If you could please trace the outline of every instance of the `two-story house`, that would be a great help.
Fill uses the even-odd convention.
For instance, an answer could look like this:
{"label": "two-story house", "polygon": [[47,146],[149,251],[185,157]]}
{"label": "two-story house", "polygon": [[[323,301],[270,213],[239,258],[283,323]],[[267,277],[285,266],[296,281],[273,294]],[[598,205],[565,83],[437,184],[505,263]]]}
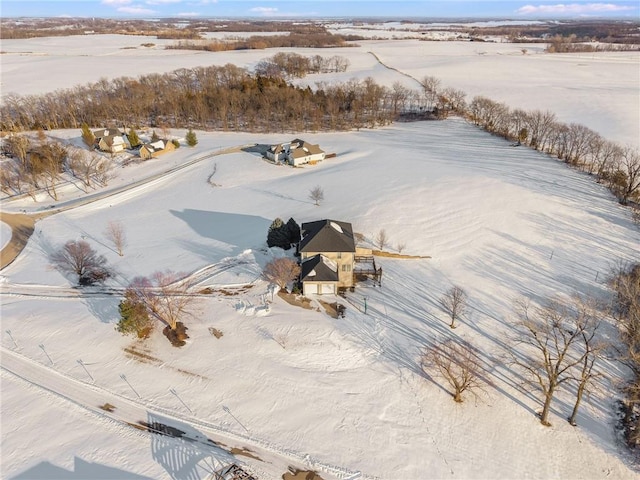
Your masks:
{"label": "two-story house", "polygon": [[348,288],[354,285],[354,269],[356,248],[351,224],[328,219],[307,223],[303,223],[301,227],[301,239],[298,249],[301,259],[301,280],[304,295],[315,294],[334,294],[338,292],[338,288]]}

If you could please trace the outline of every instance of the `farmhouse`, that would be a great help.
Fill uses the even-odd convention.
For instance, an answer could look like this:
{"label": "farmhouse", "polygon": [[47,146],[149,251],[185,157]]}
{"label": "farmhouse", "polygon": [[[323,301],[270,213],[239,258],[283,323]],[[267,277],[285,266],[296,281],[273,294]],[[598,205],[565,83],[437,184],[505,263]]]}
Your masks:
{"label": "farmhouse", "polygon": [[143,144],[139,151],[139,156],[143,159],[147,159],[154,158],[164,153],[175,150],[175,146],[171,141],[167,140],[156,140],[158,141]]}
{"label": "farmhouse", "polygon": [[275,162],[285,162],[291,165],[295,166],[324,160],[326,153],[316,144],[311,144],[300,139],[294,139],[293,141],[285,143],[273,145],[266,151],[266,157]]}
{"label": "farmhouse", "polygon": [[129,146],[123,134],[118,128],[109,128],[105,129],[101,129],[93,132],[95,139],[94,146],[102,151],[112,153],[118,153],[123,151]]}
{"label": "farmhouse", "polygon": [[301,258],[301,280],[304,294],[334,294],[338,292],[338,288],[348,288],[354,286],[354,278],[353,274],[356,250],[353,232],[351,224],[332,220],[322,220],[302,224],[301,229],[302,238],[298,248]]}

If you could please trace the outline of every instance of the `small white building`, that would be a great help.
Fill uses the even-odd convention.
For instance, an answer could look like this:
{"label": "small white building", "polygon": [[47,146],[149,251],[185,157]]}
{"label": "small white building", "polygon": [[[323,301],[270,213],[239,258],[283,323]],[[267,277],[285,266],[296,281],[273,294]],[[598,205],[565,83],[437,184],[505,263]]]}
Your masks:
{"label": "small white building", "polygon": [[326,153],[316,144],[311,144],[300,139],[296,139],[291,142],[273,145],[266,151],[266,157],[272,161],[277,162],[285,162],[294,166],[317,162],[325,159]]}

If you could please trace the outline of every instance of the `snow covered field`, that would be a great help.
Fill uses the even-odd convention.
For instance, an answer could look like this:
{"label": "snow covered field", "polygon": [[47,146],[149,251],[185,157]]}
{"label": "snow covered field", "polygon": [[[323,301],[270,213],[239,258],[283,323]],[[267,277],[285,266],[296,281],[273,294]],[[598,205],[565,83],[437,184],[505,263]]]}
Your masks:
{"label": "snow covered field", "polygon": [[[309,76],[302,81],[314,87],[318,81],[346,81],[352,78],[373,77],[378,83],[391,86],[396,80],[412,88],[419,88],[418,82],[404,75],[408,74],[418,80],[427,75],[439,78],[443,85],[461,89],[466,92],[469,100],[478,95],[483,95],[516,108],[531,110],[551,110],[562,121],[580,123],[600,133],[607,139],[636,146],[640,144],[640,52],[583,54],[543,54],[544,44],[523,44],[460,42],[433,42],[414,40],[372,40],[358,42],[358,47],[335,49],[304,49],[296,52],[307,55],[343,56],[350,60],[350,68],[343,74],[322,74]],[[173,42],[147,37],[116,35],[98,35],[82,37],[39,38],[23,40],[3,40],[0,61],[2,72],[0,90],[3,98],[12,92],[24,95],[44,93],[97,81],[102,78],[135,77],[151,72],[163,73],[182,68],[231,63],[251,69],[261,60],[272,56],[278,51],[295,51],[290,49],[216,52],[165,50],[164,46]],[[397,69],[391,70],[379,64],[372,52],[388,67]],[[154,43],[153,47],[144,47],[143,43]]]}
{"label": "snow covered field", "polygon": [[[614,376],[587,404],[574,429],[565,422],[572,396],[563,393],[554,407],[551,429],[540,426],[534,412],[539,406],[534,392],[523,393],[505,360],[511,344],[512,300],[523,294],[538,299],[577,291],[604,297],[603,275],[616,260],[633,258],[640,241],[627,213],[602,186],[545,156],[491,137],[458,119],[348,133],[303,135],[338,156],[313,167],[294,169],[274,166],[247,152],[212,157],[153,183],[41,220],[21,257],[2,272],[3,364],[28,373],[36,367],[24,359],[8,358],[7,349],[63,374],[51,387],[95,408],[104,399],[133,424],[143,415],[170,417],[212,438],[217,429],[271,462],[241,457],[263,478],[278,478],[288,464],[317,468],[325,478],[345,478],[362,471],[362,478],[460,478],[631,478],[635,476],[613,436],[614,383],[622,374],[618,365],[604,363],[601,368]],[[345,319],[288,305],[277,297],[264,311],[269,286],[259,278],[261,266],[277,252],[265,251],[266,230],[275,216],[306,221],[329,217],[349,221],[370,240],[379,228],[386,228],[392,244],[406,243],[406,254],[431,255],[432,259],[380,260],[384,270],[383,288],[360,287],[350,296]],[[74,472],[75,460],[151,478],[171,478],[171,466],[158,457],[157,437],[127,429],[42,392],[3,371],[2,476],[10,478],[43,462]],[[125,285],[135,276],[168,269],[190,273],[212,266],[200,285],[216,288],[252,285],[237,295],[214,294],[202,300],[197,317],[188,319],[190,341],[177,350],[158,332],[144,344],[116,334],[118,296],[78,296],[68,280],[48,266],[47,254],[58,244],[83,236],[110,261],[118,275],[111,284]],[[419,374],[418,356],[426,344],[456,334],[478,345],[492,366],[488,373],[495,384],[477,399],[456,405],[442,388]],[[138,166],[124,168],[112,187],[230,145],[287,140],[280,137],[198,132],[200,143]],[[453,282],[468,289],[474,313],[452,332],[436,301]],[[109,248],[102,232],[113,218],[123,221],[129,244],[121,258]],[[316,184],[324,186],[326,200],[317,207],[306,197]],[[3,203],[6,211],[35,208],[26,200]],[[224,332],[220,340],[208,333],[211,326]],[[62,131],[55,135],[77,139],[78,132]],[[206,182],[216,164],[215,188]],[[54,430],[56,442],[38,441]],[[185,455],[187,466],[201,457]],[[168,440],[165,449],[183,450]],[[360,311],[367,296],[367,315]]]}
{"label": "snow covered field", "polygon": [[[604,275],[616,261],[637,258],[640,233],[606,188],[540,153],[513,147],[455,118],[445,121],[402,124],[375,130],[286,136],[199,132],[196,149],[183,148],[148,162],[120,169],[108,188],[115,188],[231,146],[282,142],[298,136],[338,156],[305,168],[276,167],[247,152],[213,156],[153,182],[38,221],[35,233],[18,259],[1,272],[2,334],[0,477],[5,478],[201,478],[229,459],[228,448],[245,449],[235,459],[261,479],[279,479],[289,465],[318,471],[324,479],[521,478],[637,478],[637,470],[615,438],[613,404],[624,370],[613,361],[598,367],[611,377],[585,403],[576,428],[564,421],[573,405],[571,391],[560,393],[551,414],[552,428],[541,427],[534,412],[540,407],[537,392],[523,386],[507,360],[513,344],[513,300],[523,295],[536,300],[578,292],[605,299]],[[613,140],[638,144],[638,54],[558,56],[519,52],[522,45],[377,41],[338,51],[352,62],[346,77],[371,75],[385,85],[408,78],[380,66],[368,52],[375,52],[385,63],[415,76],[434,75],[449,85],[525,108],[551,109],[563,120],[582,122]],[[370,241],[384,227],[393,247],[406,243],[405,254],[432,256],[428,259],[378,259],[384,271],[382,287],[360,286],[350,295],[344,319],[333,319],[322,310],[304,310],[271,296],[259,273],[267,261],[283,252],[266,250],[266,233],[272,219],[292,217],[300,223],[325,218],[348,221]],[[2,92],[40,93],[108,77],[216,63],[250,66],[275,52],[177,52],[144,47],[121,51],[125,41],[136,47],[147,38],[109,36],[80,44],[72,38],[3,42]],[[177,350],[157,331],[144,343],[116,333],[118,295],[85,294],[49,265],[48,253],[67,240],[84,238],[107,257],[117,275],[107,285],[125,287],[133,277],[165,269],[199,275],[201,288],[210,287],[216,292],[201,299],[196,316],[186,319],[190,340]],[[419,356],[424,347],[449,336],[460,336],[480,348],[493,386],[457,405],[439,383],[429,381],[420,371]],[[454,282],[468,291],[473,312],[451,331],[437,301]],[[80,192],[73,186],[63,191],[59,201],[2,200],[4,212],[39,211],[73,202]],[[150,434],[125,425],[142,421],[170,424],[197,440],[191,442]],[[110,248],[103,232],[109,220],[121,220],[129,242],[122,258]],[[315,185],[322,185],[326,200],[316,207],[307,195]],[[79,143],[80,131],[55,131],[52,135]],[[98,408],[107,402],[116,407],[112,414]],[[209,332],[212,327],[224,333],[219,340]],[[214,188],[206,181],[215,168]],[[213,447],[207,438],[227,446]]]}

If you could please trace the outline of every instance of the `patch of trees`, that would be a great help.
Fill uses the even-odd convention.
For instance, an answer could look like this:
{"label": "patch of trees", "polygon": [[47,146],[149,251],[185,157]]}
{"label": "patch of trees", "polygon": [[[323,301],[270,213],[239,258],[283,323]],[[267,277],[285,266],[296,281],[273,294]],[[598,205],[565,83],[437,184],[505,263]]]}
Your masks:
{"label": "patch of trees", "polygon": [[[610,345],[604,338],[601,331],[602,318],[606,313],[589,298],[576,296],[570,299],[557,297],[548,300],[541,305],[532,305],[528,298],[516,301],[513,343],[522,347],[510,349],[511,365],[523,381],[522,387],[539,398],[541,405],[537,412],[542,425],[549,426],[553,403],[558,393],[563,390],[573,397],[566,419],[574,427],[577,423],[577,418],[584,395],[592,393],[596,387],[596,380],[605,376],[600,367],[607,357]],[[493,369],[494,363],[475,347],[457,336],[451,336],[426,348],[420,357],[420,364],[426,375],[435,381],[440,380],[456,402],[462,402],[464,393],[477,394],[476,390],[493,385],[486,373]],[[634,405],[633,421],[637,427],[640,420],[640,409],[638,379],[638,375],[630,387],[630,404]],[[451,289],[446,295],[453,298]],[[640,441],[636,433],[635,442]]]}
{"label": "patch of trees", "polygon": [[[249,74],[247,70],[232,65],[178,69],[168,74],[149,74],[135,79],[123,77],[109,81],[103,79],[96,83],[43,95],[22,96],[10,94],[5,97],[0,110],[0,129],[11,132],[26,130],[44,129],[79,128],[84,122],[88,125],[144,125],[180,128],[186,125],[199,129],[271,132],[275,131],[340,130],[386,125],[402,115],[428,112],[433,106],[422,91],[412,91],[397,84],[391,89],[377,84],[371,77],[361,80],[354,79],[342,84],[320,85],[314,90],[308,87],[297,87],[281,79]],[[447,109],[444,91],[438,97],[436,105]]]}
{"label": "patch of trees", "polygon": [[268,247],[277,247],[288,250],[299,242],[301,237],[301,232],[300,227],[295,220],[291,217],[285,224],[280,218],[276,218],[272,223],[269,228],[267,236],[267,243]]}
{"label": "patch of trees", "polygon": [[0,190],[8,195],[29,194],[35,201],[37,193],[44,190],[54,200],[58,200],[57,187],[61,180],[64,172],[68,172],[78,181],[86,193],[89,188],[106,185],[110,177],[111,160],[100,155],[72,146],[64,145],[47,137],[41,130],[35,138],[26,134],[21,135],[12,134],[4,138],[2,144],[2,153],[11,159],[0,164]]}
{"label": "patch of trees", "polygon": [[600,375],[594,367],[603,357],[606,345],[600,340],[599,329],[601,324],[599,310],[587,299],[575,297],[571,302],[559,298],[551,299],[541,306],[532,306],[528,300],[519,301],[516,306],[517,326],[520,335],[514,340],[525,348],[512,351],[513,364],[522,372],[527,383],[540,392],[542,405],[539,415],[541,423],[546,426],[550,426],[549,416],[556,393],[565,385],[574,384],[575,392],[575,399],[572,411],[567,418],[570,424],[576,426],[576,418],[583,395],[588,391],[594,379]]}
{"label": "patch of trees", "polygon": [[212,39],[213,40],[180,41],[175,44],[166,46],[165,49],[196,50],[218,52],[222,51],[245,50],[276,48],[315,48],[340,47],[357,46],[354,44],[348,44],[347,41],[358,40],[363,38],[359,36],[332,34],[325,31],[320,31],[312,33],[292,33],[285,35],[259,36],[259,35],[233,41]]}
{"label": "patch of trees", "polygon": [[640,151],[629,146],[623,147],[606,140],[599,134],[582,125],[574,123],[566,124],[559,122],[551,111],[526,111],[519,109],[510,109],[507,105],[478,95],[471,101],[466,110],[466,117],[476,125],[493,134],[514,142],[514,146],[525,145],[554,156],[572,167],[596,176],[599,182],[605,183],[622,205],[640,198]]}
{"label": "patch of trees", "polygon": [[5,138],[2,145],[2,150],[5,155],[12,157],[13,161],[3,162],[0,171],[0,189],[7,194],[14,194],[27,193],[34,198],[38,190],[43,189],[54,199],[58,199],[56,187],[64,170],[68,152],[67,148],[57,142],[47,139],[43,132],[39,132],[37,139],[22,135],[11,135]]}
{"label": "patch of trees", "polygon": [[156,35],[160,38],[199,38],[199,33],[189,25],[176,25],[175,20],[160,20],[152,22],[140,19],[75,18],[50,18],[20,18],[19,20],[3,19],[0,34],[0,39],[12,39],[59,36],[99,34]]}
{"label": "patch of trees", "polygon": [[623,44],[609,42],[596,44],[591,42],[591,39],[579,39],[574,33],[568,36],[556,35],[549,40],[545,51],[549,53],[565,53],[588,52],[619,51],[627,51],[636,50],[640,47],[627,43]]}
{"label": "patch of trees", "polygon": [[342,72],[346,71],[349,65],[349,60],[342,56],[323,57],[319,55],[308,57],[294,53],[279,52],[273,56],[258,63],[254,70],[257,75],[268,77],[291,78],[293,77],[302,78],[311,73],[319,73]]}
{"label": "patch of trees", "polygon": [[630,369],[632,375],[630,380],[623,389],[625,397],[622,403],[622,417],[621,421],[623,433],[628,445],[636,450],[640,449],[640,263],[633,264],[621,264],[616,267],[609,280],[609,285],[615,294],[613,312],[622,340],[622,344],[618,350],[619,359]]}
{"label": "patch of trees", "polygon": [[463,25],[460,30],[474,36],[500,36],[507,37],[511,42],[546,43],[549,37],[573,37],[575,42],[595,42],[626,44],[640,44],[640,39],[637,34],[637,22],[633,22],[621,20],[609,20],[599,19],[597,20],[582,20],[542,23],[512,26],[507,25],[483,27],[473,27],[465,29]]}
{"label": "patch of trees", "polygon": [[163,333],[175,347],[179,347],[184,345],[187,338],[186,327],[183,321],[185,317],[194,313],[197,306],[197,296],[191,293],[191,285],[188,280],[174,272],[155,272],[149,277],[136,277],[129,285],[125,291],[124,299],[119,303],[119,310],[121,317],[116,329],[125,335],[132,334],[140,338],[146,338],[152,330],[154,322],[157,321],[164,325]]}

